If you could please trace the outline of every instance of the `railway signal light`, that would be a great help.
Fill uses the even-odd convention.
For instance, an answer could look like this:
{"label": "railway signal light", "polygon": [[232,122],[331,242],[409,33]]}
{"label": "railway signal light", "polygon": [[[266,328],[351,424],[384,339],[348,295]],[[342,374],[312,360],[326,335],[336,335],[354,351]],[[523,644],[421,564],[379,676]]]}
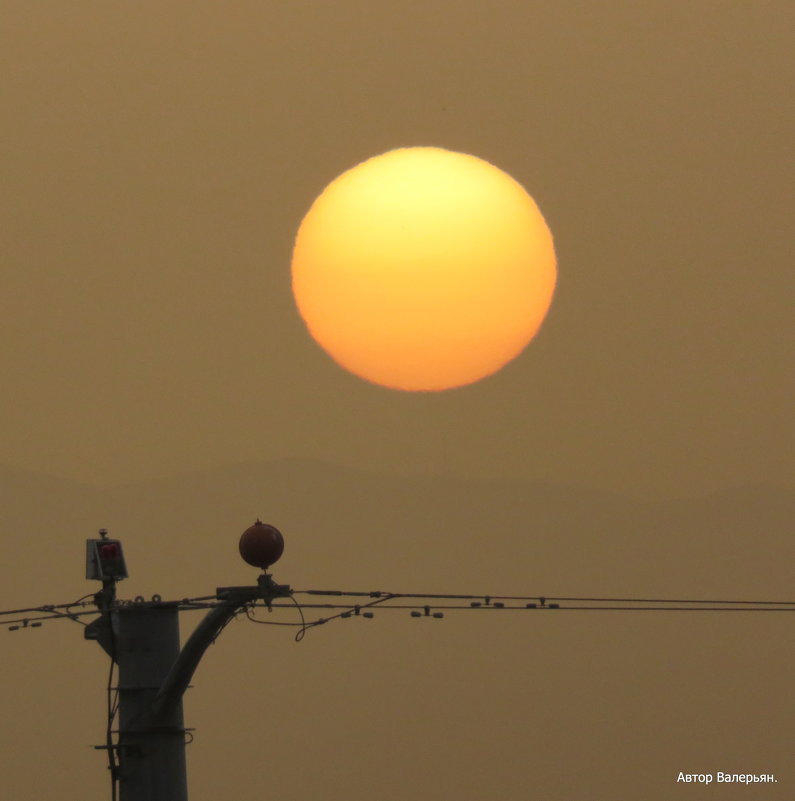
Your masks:
{"label": "railway signal light", "polygon": [[101,538],[87,539],[86,544],[86,578],[95,580],[108,581],[116,581],[128,577],[121,541],[107,538],[105,529],[100,529]]}

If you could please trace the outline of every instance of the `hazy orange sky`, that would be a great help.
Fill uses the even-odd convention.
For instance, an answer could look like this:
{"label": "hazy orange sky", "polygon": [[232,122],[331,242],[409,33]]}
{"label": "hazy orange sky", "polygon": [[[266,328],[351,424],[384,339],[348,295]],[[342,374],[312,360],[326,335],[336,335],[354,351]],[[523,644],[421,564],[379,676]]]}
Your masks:
{"label": "hazy orange sky", "polygon": [[[99,587],[83,578],[84,539],[104,525],[123,541],[130,574],[119,597],[191,598],[257,579],[237,554],[237,537],[257,516],[283,529],[287,548],[273,575],[296,588],[791,600],[795,504],[793,186],[795,6],[787,0],[509,0],[468,4],[452,0],[178,1],[8,0],[0,4],[3,172],[0,199],[0,565],[0,610],[70,601]],[[233,623],[207,652],[186,698],[186,724],[198,730],[187,755],[192,799],[460,801],[669,801],[681,798],[792,800],[792,614],[512,612],[485,618],[469,610],[440,622],[387,612],[314,629],[297,645],[290,631]],[[473,153],[509,173],[533,195],[554,234],[560,274],[550,314],[526,352],[493,377],[457,391],[416,395],[380,388],[344,372],[311,340],[293,304],[289,267],[295,232],[315,197],[335,176],[372,155],[415,144]],[[89,747],[105,738],[108,657],[70,621],[49,621],[40,629],[3,632],[0,786],[14,800],[109,798],[105,755]],[[738,785],[706,791],[676,784],[678,771],[777,774],[763,793]],[[201,617],[181,614],[183,638]]]}
{"label": "hazy orange sky", "polygon": [[[793,139],[791,7],[787,2],[513,2],[471,4],[424,2],[163,3],[7,2],[2,8],[4,89],[0,365],[2,372],[0,463],[110,484],[253,459],[300,456],[392,471],[551,479],[644,495],[685,494],[744,482],[793,485],[792,144]],[[427,144],[473,153],[509,172],[533,194],[555,234],[560,284],[549,317],[528,351],[499,374],[477,385],[440,394],[406,394],[374,387],[340,370],[308,337],[290,295],[289,260],[297,225],[319,191],[342,170],[392,147]]]}

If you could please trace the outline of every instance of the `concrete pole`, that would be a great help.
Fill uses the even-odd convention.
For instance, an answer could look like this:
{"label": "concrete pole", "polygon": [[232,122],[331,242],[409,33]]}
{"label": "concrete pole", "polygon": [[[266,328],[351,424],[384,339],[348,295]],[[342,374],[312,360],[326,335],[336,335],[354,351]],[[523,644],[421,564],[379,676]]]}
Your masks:
{"label": "concrete pole", "polygon": [[176,604],[156,604],[149,606],[121,606],[112,613],[116,624],[115,649],[119,670],[119,731],[118,748],[120,801],[188,801],[182,698],[178,698],[156,722],[151,715],[152,704],[179,654],[179,636],[178,609]]}
{"label": "concrete pole", "polygon": [[[117,755],[114,780],[118,779],[120,801],[188,801],[184,722],[182,696],[203,654],[233,616],[248,603],[261,599],[270,606],[272,599],[292,596],[290,586],[276,584],[270,575],[263,571],[255,586],[216,588],[217,605],[213,606],[180,651],[178,614],[179,602],[163,602],[156,596],[151,603],[116,604],[116,582],[127,575],[120,541],[107,539],[107,530],[100,529],[100,539],[87,539],[86,578],[102,580],[103,589],[93,597],[101,615],[84,628],[84,638],[97,642],[118,666],[119,736],[116,745],[109,731],[106,745],[97,748],[113,749]],[[240,551],[245,561],[264,570],[282,556],[283,538],[277,528],[258,521],[241,536]]]}
{"label": "concrete pole", "polygon": [[105,587],[97,597],[98,605],[105,610],[102,616],[86,627],[85,638],[98,642],[119,666],[119,733],[117,749],[120,801],[188,801],[185,751],[185,735],[182,696],[203,654],[231,618],[246,604],[261,598],[268,603],[274,598],[290,596],[290,586],[275,584],[268,574],[259,577],[257,586],[217,588],[218,605],[211,609],[180,651],[179,645],[178,602],[122,605],[109,608],[114,587]]}

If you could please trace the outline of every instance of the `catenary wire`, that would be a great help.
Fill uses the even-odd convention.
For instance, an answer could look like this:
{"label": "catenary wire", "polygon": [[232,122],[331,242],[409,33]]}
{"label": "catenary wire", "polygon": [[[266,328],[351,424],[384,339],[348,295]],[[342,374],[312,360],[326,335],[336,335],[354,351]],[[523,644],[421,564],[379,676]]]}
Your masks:
{"label": "catenary wire", "polygon": [[541,593],[533,595],[456,594],[422,593],[400,593],[380,591],[358,592],[330,590],[294,590],[293,594],[300,594],[355,597],[360,596],[378,597],[388,595],[394,598],[429,598],[465,600],[476,600],[487,599],[501,601],[532,601],[543,598],[549,601],[561,601],[621,603],[720,604],[774,605],[778,606],[795,605],[795,600],[790,601],[693,599],[610,597],[551,596]]}
{"label": "catenary wire", "polygon": [[[330,616],[310,621],[295,622],[254,620],[258,623],[272,625],[292,625],[305,630],[361,610],[376,606],[383,610],[422,609],[427,605],[419,601],[437,601],[429,605],[438,610],[507,611],[533,611],[532,602],[536,603],[535,610],[550,609],[549,603],[564,604],[553,609],[573,611],[667,611],[780,612],[795,611],[795,601],[645,598],[529,595],[517,596],[505,595],[372,592],[354,592],[319,590],[294,591],[290,598],[290,603],[271,602],[271,608],[297,607],[304,610],[315,609],[341,610]],[[2,620],[3,625],[24,627],[50,620],[66,618],[85,625],[79,618],[98,614],[95,608],[74,611],[74,607],[94,606],[85,597],[69,603],[0,611],[0,618],[10,615],[38,612],[42,614]],[[220,604],[214,595],[166,602],[183,611],[195,611],[212,608]],[[302,603],[295,598],[296,593],[317,596],[372,598],[368,603]],[[116,601],[113,609],[163,604],[162,601],[134,602]],[[470,604],[438,603],[444,601],[470,601]],[[505,605],[511,601],[525,601],[523,606]],[[394,603],[413,600],[418,603]]]}

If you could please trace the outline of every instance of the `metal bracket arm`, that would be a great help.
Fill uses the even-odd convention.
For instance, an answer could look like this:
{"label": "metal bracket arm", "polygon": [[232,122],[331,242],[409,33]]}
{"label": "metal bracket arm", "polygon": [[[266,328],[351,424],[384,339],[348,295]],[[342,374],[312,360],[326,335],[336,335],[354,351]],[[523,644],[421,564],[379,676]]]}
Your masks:
{"label": "metal bracket arm", "polygon": [[241,586],[218,588],[215,596],[223,602],[211,609],[186,642],[170,670],[152,704],[150,721],[153,726],[167,718],[181,698],[207,648],[217,637],[223,628],[240,609],[250,602],[263,599],[268,603],[276,597],[285,597],[291,594],[290,586],[275,584],[269,575],[262,575],[257,586]]}

